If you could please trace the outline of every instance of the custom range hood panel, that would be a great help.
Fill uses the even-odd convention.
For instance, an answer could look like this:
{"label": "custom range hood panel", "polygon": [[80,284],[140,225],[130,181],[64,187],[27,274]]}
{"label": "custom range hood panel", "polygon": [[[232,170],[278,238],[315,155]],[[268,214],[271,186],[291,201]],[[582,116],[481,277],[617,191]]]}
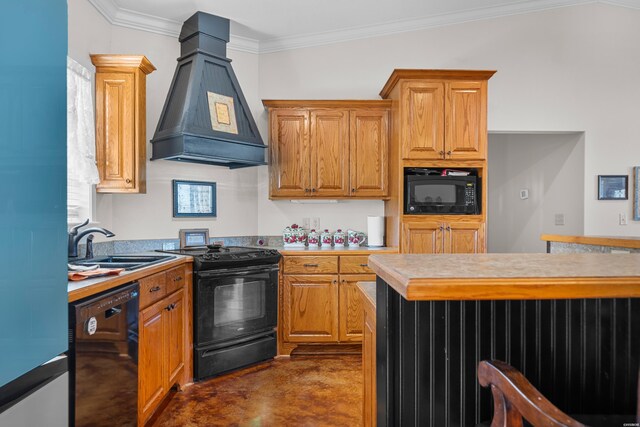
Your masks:
{"label": "custom range hood panel", "polygon": [[265,147],[229,60],[226,56],[226,45],[229,40],[229,20],[199,11],[184,23],[180,36],[181,54],[155,134],[152,140],[153,152],[151,160],[164,159],[226,166],[232,168],[265,165]]}

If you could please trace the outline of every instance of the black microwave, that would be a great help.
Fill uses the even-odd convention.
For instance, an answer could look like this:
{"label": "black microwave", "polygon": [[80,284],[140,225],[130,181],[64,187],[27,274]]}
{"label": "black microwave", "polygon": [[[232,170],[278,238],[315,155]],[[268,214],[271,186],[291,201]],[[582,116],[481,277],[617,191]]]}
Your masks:
{"label": "black microwave", "polygon": [[479,177],[473,175],[461,176],[434,174],[434,169],[406,168],[404,176],[404,195],[405,199],[404,214],[452,214],[475,215],[481,213],[480,200],[480,192]]}

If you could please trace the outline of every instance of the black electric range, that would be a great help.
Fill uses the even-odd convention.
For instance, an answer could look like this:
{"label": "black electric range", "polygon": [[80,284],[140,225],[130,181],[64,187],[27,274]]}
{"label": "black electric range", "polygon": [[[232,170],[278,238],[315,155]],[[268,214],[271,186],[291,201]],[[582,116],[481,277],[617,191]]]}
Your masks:
{"label": "black electric range", "polygon": [[201,271],[242,267],[269,264],[277,264],[281,256],[277,250],[251,247],[208,245],[209,246],[184,248],[177,250],[158,250],[158,252],[163,252],[184,255],[188,255],[194,257],[194,271]]}
{"label": "black electric range", "polygon": [[194,256],[193,302],[194,320],[194,380],[200,380],[225,373],[275,357],[277,350],[276,332],[278,303],[278,263],[281,256],[276,250],[246,247],[211,245],[207,247],[189,248],[164,252]]}

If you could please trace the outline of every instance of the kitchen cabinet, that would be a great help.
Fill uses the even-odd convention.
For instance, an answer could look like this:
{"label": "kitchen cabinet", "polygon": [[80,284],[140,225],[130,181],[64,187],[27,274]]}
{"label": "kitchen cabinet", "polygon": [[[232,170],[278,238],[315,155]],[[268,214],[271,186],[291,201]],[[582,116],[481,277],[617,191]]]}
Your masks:
{"label": "kitchen cabinet", "polygon": [[289,342],[338,342],[338,275],[285,275],[283,284],[284,302],[283,318],[284,334],[284,339]]}
{"label": "kitchen cabinet", "polygon": [[262,102],[270,110],[270,198],[350,198],[381,199],[388,196],[389,102],[383,101],[270,101],[266,100]]}
{"label": "kitchen cabinet", "polygon": [[146,75],[152,72],[156,69],[144,55],[134,55],[99,54],[91,56],[92,63],[96,68],[95,82],[96,122],[96,159],[101,183],[96,185],[96,191],[104,193],[146,193]]}
{"label": "kitchen cabinet", "polygon": [[485,227],[484,222],[455,221],[449,222],[427,221],[403,222],[403,253],[424,253],[428,254],[447,253],[458,254],[481,253],[485,252]]}
{"label": "kitchen cabinet", "polygon": [[335,255],[328,253],[316,255],[284,255],[282,261],[280,323],[281,342],[279,354],[289,354],[298,344],[339,344],[358,343],[362,341],[362,302],[356,286],[359,281],[375,281],[375,275],[367,264],[368,255]]}
{"label": "kitchen cabinet", "polygon": [[[363,374],[363,425],[366,427],[375,427],[377,423],[376,367],[376,312],[375,299],[367,296],[362,288],[359,290],[363,303],[363,320],[362,324],[363,334],[362,344],[363,348],[362,352]],[[375,290],[375,283],[368,283],[364,285]]]}
{"label": "kitchen cabinet", "polygon": [[402,159],[413,160],[480,160],[486,158],[487,146],[486,115],[487,105],[487,88],[486,81],[410,81],[403,84],[401,97],[403,108],[401,113],[402,135]]}
{"label": "kitchen cabinet", "polygon": [[185,295],[187,289],[184,285],[187,274],[185,267],[179,267],[140,279],[140,311],[138,382],[138,425],[143,425],[152,415],[174,384],[184,384],[185,378],[187,343],[187,330],[188,314]]}

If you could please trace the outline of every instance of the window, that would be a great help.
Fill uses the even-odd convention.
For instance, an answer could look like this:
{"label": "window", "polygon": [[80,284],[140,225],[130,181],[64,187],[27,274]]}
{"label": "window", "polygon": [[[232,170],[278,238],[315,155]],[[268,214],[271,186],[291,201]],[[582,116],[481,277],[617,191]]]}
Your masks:
{"label": "window", "polygon": [[99,182],[99,178],[95,160],[95,124],[91,77],[90,71],[72,59],[67,57],[67,199],[67,223],[76,223],[81,222],[88,218],[93,220],[94,185]]}

